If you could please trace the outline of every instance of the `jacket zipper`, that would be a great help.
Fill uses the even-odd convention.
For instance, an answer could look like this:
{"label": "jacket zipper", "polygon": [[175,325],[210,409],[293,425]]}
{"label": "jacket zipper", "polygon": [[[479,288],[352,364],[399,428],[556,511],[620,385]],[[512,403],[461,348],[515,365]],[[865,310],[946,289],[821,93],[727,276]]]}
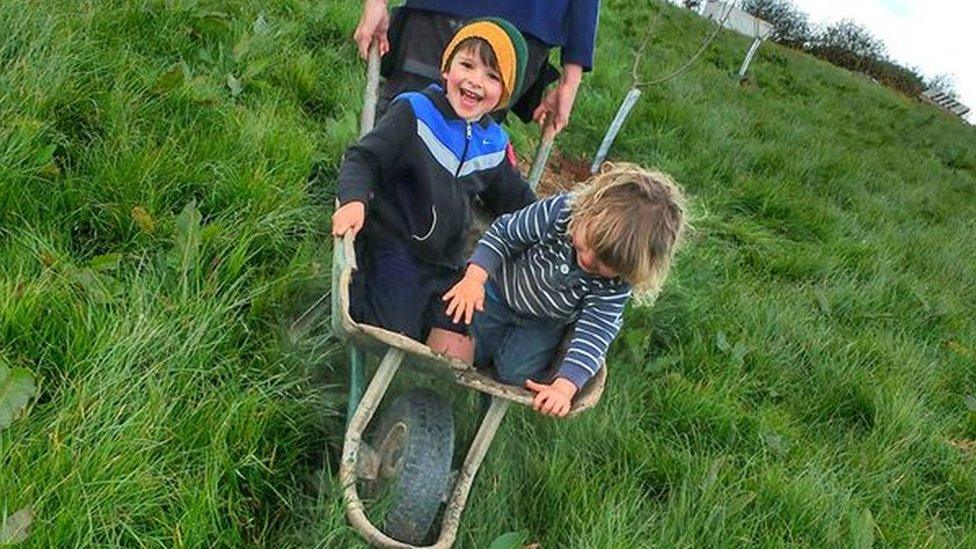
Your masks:
{"label": "jacket zipper", "polygon": [[472,135],[471,123],[466,120],[465,138],[465,142],[460,161],[454,177],[458,179],[460,172],[467,155],[468,150]]}

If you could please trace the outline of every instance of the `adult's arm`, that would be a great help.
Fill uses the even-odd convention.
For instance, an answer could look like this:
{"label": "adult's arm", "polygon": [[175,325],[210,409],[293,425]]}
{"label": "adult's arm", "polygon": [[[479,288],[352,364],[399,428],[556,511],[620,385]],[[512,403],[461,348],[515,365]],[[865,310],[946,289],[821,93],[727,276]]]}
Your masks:
{"label": "adult's arm", "polygon": [[559,133],[567,126],[584,70],[582,66],[575,64],[565,64],[557,86],[549,90],[532,115],[534,120],[541,125],[550,125],[555,133]]}
{"label": "adult's arm", "polygon": [[585,71],[591,70],[593,65],[593,56],[599,16],[599,0],[571,0],[569,4],[569,19],[567,39],[561,50],[561,63],[565,66],[569,64],[578,65]]}
{"label": "adult's arm", "polygon": [[583,73],[592,69],[599,14],[599,0],[574,0],[569,3],[569,20],[567,40],[561,51],[561,61],[563,70],[557,86],[550,90],[532,115],[537,123],[550,125],[556,133],[562,131],[568,124]]}
{"label": "adult's arm", "polygon": [[354,33],[354,38],[361,58],[366,60],[371,42],[375,39],[379,44],[379,52],[382,57],[390,48],[387,33],[390,24],[387,0],[364,0],[363,9],[360,20]]}

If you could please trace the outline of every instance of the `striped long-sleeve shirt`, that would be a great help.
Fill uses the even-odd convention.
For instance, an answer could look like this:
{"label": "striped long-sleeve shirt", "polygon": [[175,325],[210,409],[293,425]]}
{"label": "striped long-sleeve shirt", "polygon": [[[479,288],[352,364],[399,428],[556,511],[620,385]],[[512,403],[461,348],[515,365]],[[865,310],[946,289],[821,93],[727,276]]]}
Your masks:
{"label": "striped long-sleeve shirt", "polygon": [[568,194],[559,194],[498,218],[491,226],[475,248],[471,261],[485,269],[499,288],[506,305],[518,313],[531,317],[559,320],[575,324],[572,340],[557,373],[581,388],[600,368],[609,346],[621,328],[623,311],[631,294],[631,286],[617,278],[611,279],[586,273],[578,265],[568,225],[571,214]]}

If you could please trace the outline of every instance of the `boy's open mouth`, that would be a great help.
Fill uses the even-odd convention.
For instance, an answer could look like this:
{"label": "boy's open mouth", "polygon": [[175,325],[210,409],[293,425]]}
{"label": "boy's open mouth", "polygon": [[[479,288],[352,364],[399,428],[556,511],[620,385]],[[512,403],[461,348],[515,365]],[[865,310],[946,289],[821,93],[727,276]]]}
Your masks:
{"label": "boy's open mouth", "polygon": [[482,100],[483,96],[470,90],[463,88],[459,88],[459,94],[463,102],[468,105],[476,105]]}

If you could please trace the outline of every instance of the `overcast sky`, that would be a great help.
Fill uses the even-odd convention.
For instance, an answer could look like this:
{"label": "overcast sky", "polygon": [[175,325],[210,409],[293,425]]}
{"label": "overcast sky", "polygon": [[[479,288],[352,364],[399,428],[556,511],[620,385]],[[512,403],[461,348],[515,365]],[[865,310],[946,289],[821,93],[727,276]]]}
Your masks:
{"label": "overcast sky", "polygon": [[[828,24],[845,18],[853,20],[866,28],[877,38],[884,42],[888,56],[901,65],[914,67],[927,79],[943,73],[952,75],[958,100],[972,110],[966,117],[972,123],[976,123],[976,24],[976,3],[969,0],[789,0],[807,15],[810,24]],[[725,0],[733,1],[736,6],[741,5],[741,0]],[[682,0],[670,0],[681,6]]]}
{"label": "overcast sky", "polygon": [[[970,1],[958,0],[792,0],[797,7],[808,15],[810,23],[829,23],[845,18],[851,19],[864,26],[886,45],[888,56],[900,64],[916,67],[925,77],[932,77],[943,72],[953,75],[959,101],[971,109],[976,108],[976,18],[976,5]],[[968,119],[973,122],[976,118],[971,110]]]}

